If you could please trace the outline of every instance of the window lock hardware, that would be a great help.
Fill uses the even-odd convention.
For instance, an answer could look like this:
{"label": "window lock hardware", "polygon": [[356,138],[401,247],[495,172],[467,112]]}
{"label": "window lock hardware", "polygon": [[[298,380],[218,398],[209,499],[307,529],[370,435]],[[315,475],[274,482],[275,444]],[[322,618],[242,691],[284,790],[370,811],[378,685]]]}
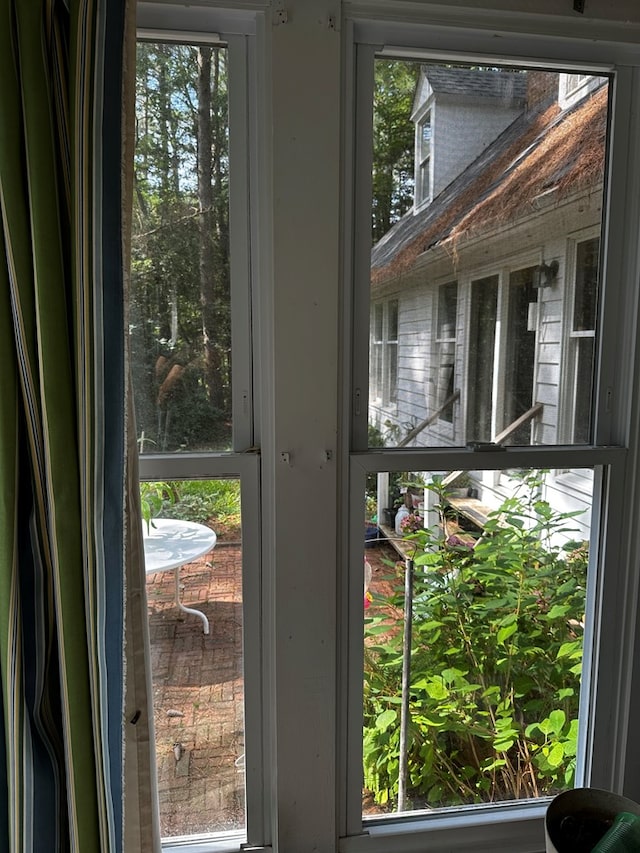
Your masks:
{"label": "window lock hardware", "polygon": [[502,451],[506,451],[506,449],[503,445],[493,442],[477,441],[467,442],[466,447],[470,450],[477,452]]}
{"label": "window lock hardware", "polygon": [[273,16],[274,14],[274,18],[273,18],[275,25],[282,25],[288,23],[288,13],[286,9],[283,5],[279,4],[274,8]]}

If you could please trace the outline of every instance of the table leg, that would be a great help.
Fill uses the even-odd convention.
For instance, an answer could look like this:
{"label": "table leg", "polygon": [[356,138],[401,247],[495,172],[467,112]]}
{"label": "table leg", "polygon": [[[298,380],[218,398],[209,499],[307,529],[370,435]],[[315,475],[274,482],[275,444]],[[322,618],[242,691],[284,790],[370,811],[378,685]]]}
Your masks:
{"label": "table leg", "polygon": [[203,621],[203,631],[205,635],[209,635],[209,623],[206,615],[199,610],[187,607],[183,605],[180,599],[179,583],[180,567],[176,567],[174,570],[175,586],[175,601],[178,608],[184,612],[190,614],[197,616]]}

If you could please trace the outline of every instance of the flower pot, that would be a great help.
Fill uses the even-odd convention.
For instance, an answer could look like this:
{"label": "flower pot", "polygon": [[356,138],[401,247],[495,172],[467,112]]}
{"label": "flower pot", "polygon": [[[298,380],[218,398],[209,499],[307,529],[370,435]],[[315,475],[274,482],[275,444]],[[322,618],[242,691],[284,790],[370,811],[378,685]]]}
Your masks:
{"label": "flower pot", "polygon": [[395,512],[393,508],[384,508],[382,511],[382,521],[385,526],[394,528]]}

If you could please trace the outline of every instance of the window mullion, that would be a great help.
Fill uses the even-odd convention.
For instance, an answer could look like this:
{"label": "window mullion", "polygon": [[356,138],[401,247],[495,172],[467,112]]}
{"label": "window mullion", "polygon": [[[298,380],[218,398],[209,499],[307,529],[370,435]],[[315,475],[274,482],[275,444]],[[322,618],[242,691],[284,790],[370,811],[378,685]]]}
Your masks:
{"label": "window mullion", "polygon": [[608,156],[609,179],[607,189],[607,211],[603,220],[607,226],[601,244],[602,259],[600,265],[602,271],[601,308],[598,325],[599,378],[594,389],[594,410],[595,416],[594,443],[600,445],[628,442],[629,390],[632,362],[625,354],[635,334],[633,305],[625,305],[625,294],[633,294],[633,288],[620,285],[637,281],[638,267],[637,253],[629,253],[628,246],[637,245],[637,230],[640,217],[640,207],[637,190],[640,180],[640,161],[637,150],[637,133],[640,128],[637,116],[638,87],[637,78],[638,72],[625,67],[617,69],[611,114],[612,128],[610,148]]}
{"label": "window mullion", "polygon": [[[368,354],[368,321],[370,309],[370,266],[371,228],[355,228],[353,233],[354,273],[353,335],[354,339],[352,370],[352,440],[350,446],[362,450],[368,446],[368,399],[369,395]],[[372,185],[371,160],[373,127],[372,123],[373,73],[375,50],[371,45],[358,45],[356,53],[356,94],[355,149],[358,155],[354,157],[354,223],[370,222]]]}
{"label": "window mullion", "polygon": [[233,36],[229,38],[229,153],[230,171],[229,228],[230,250],[232,349],[232,403],[233,447],[237,450],[244,450],[253,445],[252,347],[247,345],[251,338],[251,306],[250,221],[250,206],[246,201],[251,197],[248,143],[250,136],[249,130],[247,69],[248,59],[247,36]]}

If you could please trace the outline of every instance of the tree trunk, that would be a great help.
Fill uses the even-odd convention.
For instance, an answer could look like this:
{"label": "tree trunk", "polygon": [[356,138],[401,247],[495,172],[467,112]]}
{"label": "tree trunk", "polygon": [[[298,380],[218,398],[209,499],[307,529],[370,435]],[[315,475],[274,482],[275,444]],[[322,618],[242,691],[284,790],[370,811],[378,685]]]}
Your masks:
{"label": "tree trunk", "polygon": [[215,243],[214,203],[212,181],[212,123],[211,114],[212,96],[211,92],[212,48],[202,46],[198,51],[198,124],[197,131],[199,232],[200,236],[199,256],[200,295],[202,310],[202,328],[205,366],[204,377],[209,399],[214,407],[221,409],[224,401],[216,336],[217,304],[216,295],[220,273],[216,258]]}

